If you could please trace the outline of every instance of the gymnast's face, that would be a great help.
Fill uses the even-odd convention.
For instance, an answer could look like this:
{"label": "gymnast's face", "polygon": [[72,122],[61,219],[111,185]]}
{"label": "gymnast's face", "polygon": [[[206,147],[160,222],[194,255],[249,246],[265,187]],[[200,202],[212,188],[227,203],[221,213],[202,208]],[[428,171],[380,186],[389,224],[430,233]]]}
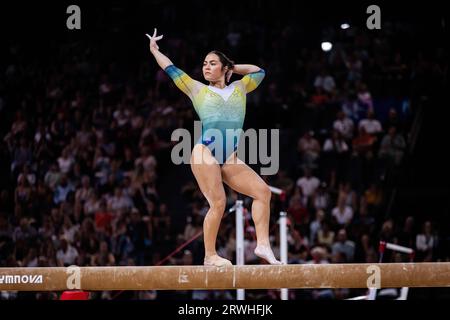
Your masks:
{"label": "gymnast's face", "polygon": [[219,58],[216,54],[208,54],[205,59],[203,63],[203,68],[202,68],[204,79],[210,82],[215,82],[219,81],[224,77],[227,70],[227,68],[222,68],[223,66]]}

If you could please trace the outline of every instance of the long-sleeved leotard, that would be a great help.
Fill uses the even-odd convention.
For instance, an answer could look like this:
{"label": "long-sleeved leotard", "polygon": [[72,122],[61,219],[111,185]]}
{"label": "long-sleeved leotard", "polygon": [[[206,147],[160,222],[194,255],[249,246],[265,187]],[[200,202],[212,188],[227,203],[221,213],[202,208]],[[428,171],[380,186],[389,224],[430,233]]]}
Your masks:
{"label": "long-sleeved leotard", "polygon": [[[203,144],[209,148],[219,164],[223,164],[234,151],[236,151],[239,143],[239,134],[242,129],[245,116],[246,104],[246,94],[256,89],[263,79],[265,75],[265,71],[261,69],[257,72],[251,73],[244,76],[241,80],[235,81],[223,89],[208,86],[191,78],[184,72],[173,65],[166,67],[165,71],[174,82],[176,86],[190,98],[202,124],[202,132],[201,136],[197,142]],[[218,139],[222,139],[222,144]],[[227,137],[227,129],[228,131],[228,140]]]}

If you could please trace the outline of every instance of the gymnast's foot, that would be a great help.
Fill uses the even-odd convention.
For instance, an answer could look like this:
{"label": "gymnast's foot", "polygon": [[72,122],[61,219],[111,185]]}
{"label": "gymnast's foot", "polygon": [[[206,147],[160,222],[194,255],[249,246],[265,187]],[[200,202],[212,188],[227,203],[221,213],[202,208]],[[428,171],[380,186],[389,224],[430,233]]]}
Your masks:
{"label": "gymnast's foot", "polygon": [[204,265],[207,266],[212,266],[221,267],[228,266],[232,266],[232,265],[231,261],[228,260],[217,255],[217,254],[211,256],[205,257],[204,261]]}
{"label": "gymnast's foot", "polygon": [[259,245],[254,250],[255,255],[265,260],[270,264],[275,265],[281,265],[282,263],[278,260],[275,257],[272,250],[269,246]]}

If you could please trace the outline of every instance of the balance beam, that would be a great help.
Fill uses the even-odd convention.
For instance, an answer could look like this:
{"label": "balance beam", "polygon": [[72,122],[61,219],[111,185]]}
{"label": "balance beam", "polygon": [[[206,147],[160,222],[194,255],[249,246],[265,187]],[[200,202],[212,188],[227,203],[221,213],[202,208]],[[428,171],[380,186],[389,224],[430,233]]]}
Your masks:
{"label": "balance beam", "polygon": [[411,287],[450,287],[450,263],[384,263],[382,264],[319,264],[283,265],[279,266],[267,265],[254,265],[230,266],[221,268],[208,266],[157,266],[135,267],[79,267],[75,266],[65,267],[31,268],[0,268],[0,291],[62,291],[75,289],[89,291],[116,290],[182,290],[205,289],[239,289],[312,288],[359,288],[376,287],[380,288]]}

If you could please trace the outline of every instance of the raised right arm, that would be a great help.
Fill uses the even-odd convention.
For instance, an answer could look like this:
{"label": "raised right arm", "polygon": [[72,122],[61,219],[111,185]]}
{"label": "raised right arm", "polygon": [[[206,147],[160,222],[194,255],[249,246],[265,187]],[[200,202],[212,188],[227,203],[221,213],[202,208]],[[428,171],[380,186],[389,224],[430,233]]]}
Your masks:
{"label": "raised right arm", "polygon": [[168,66],[173,65],[172,61],[166,56],[157,49],[150,49],[151,52],[159,66],[164,70],[168,67]]}
{"label": "raised right arm", "polygon": [[157,36],[157,30],[155,27],[154,32],[155,33],[151,36],[148,34],[145,35],[150,39],[149,47],[150,51],[154,57],[159,66],[164,70],[169,66],[173,64],[170,59],[159,51],[159,46],[157,45],[157,41],[163,38],[163,35]]}
{"label": "raised right arm", "polygon": [[150,40],[150,51],[154,57],[159,66],[163,69],[174,82],[179,89],[193,100],[195,96],[202,86],[205,86],[201,82],[194,80],[188,76],[185,72],[175,66],[170,59],[159,51],[159,48],[156,42],[161,39],[162,39],[163,35],[157,36],[156,33],[156,27],[153,36],[146,35]]}

